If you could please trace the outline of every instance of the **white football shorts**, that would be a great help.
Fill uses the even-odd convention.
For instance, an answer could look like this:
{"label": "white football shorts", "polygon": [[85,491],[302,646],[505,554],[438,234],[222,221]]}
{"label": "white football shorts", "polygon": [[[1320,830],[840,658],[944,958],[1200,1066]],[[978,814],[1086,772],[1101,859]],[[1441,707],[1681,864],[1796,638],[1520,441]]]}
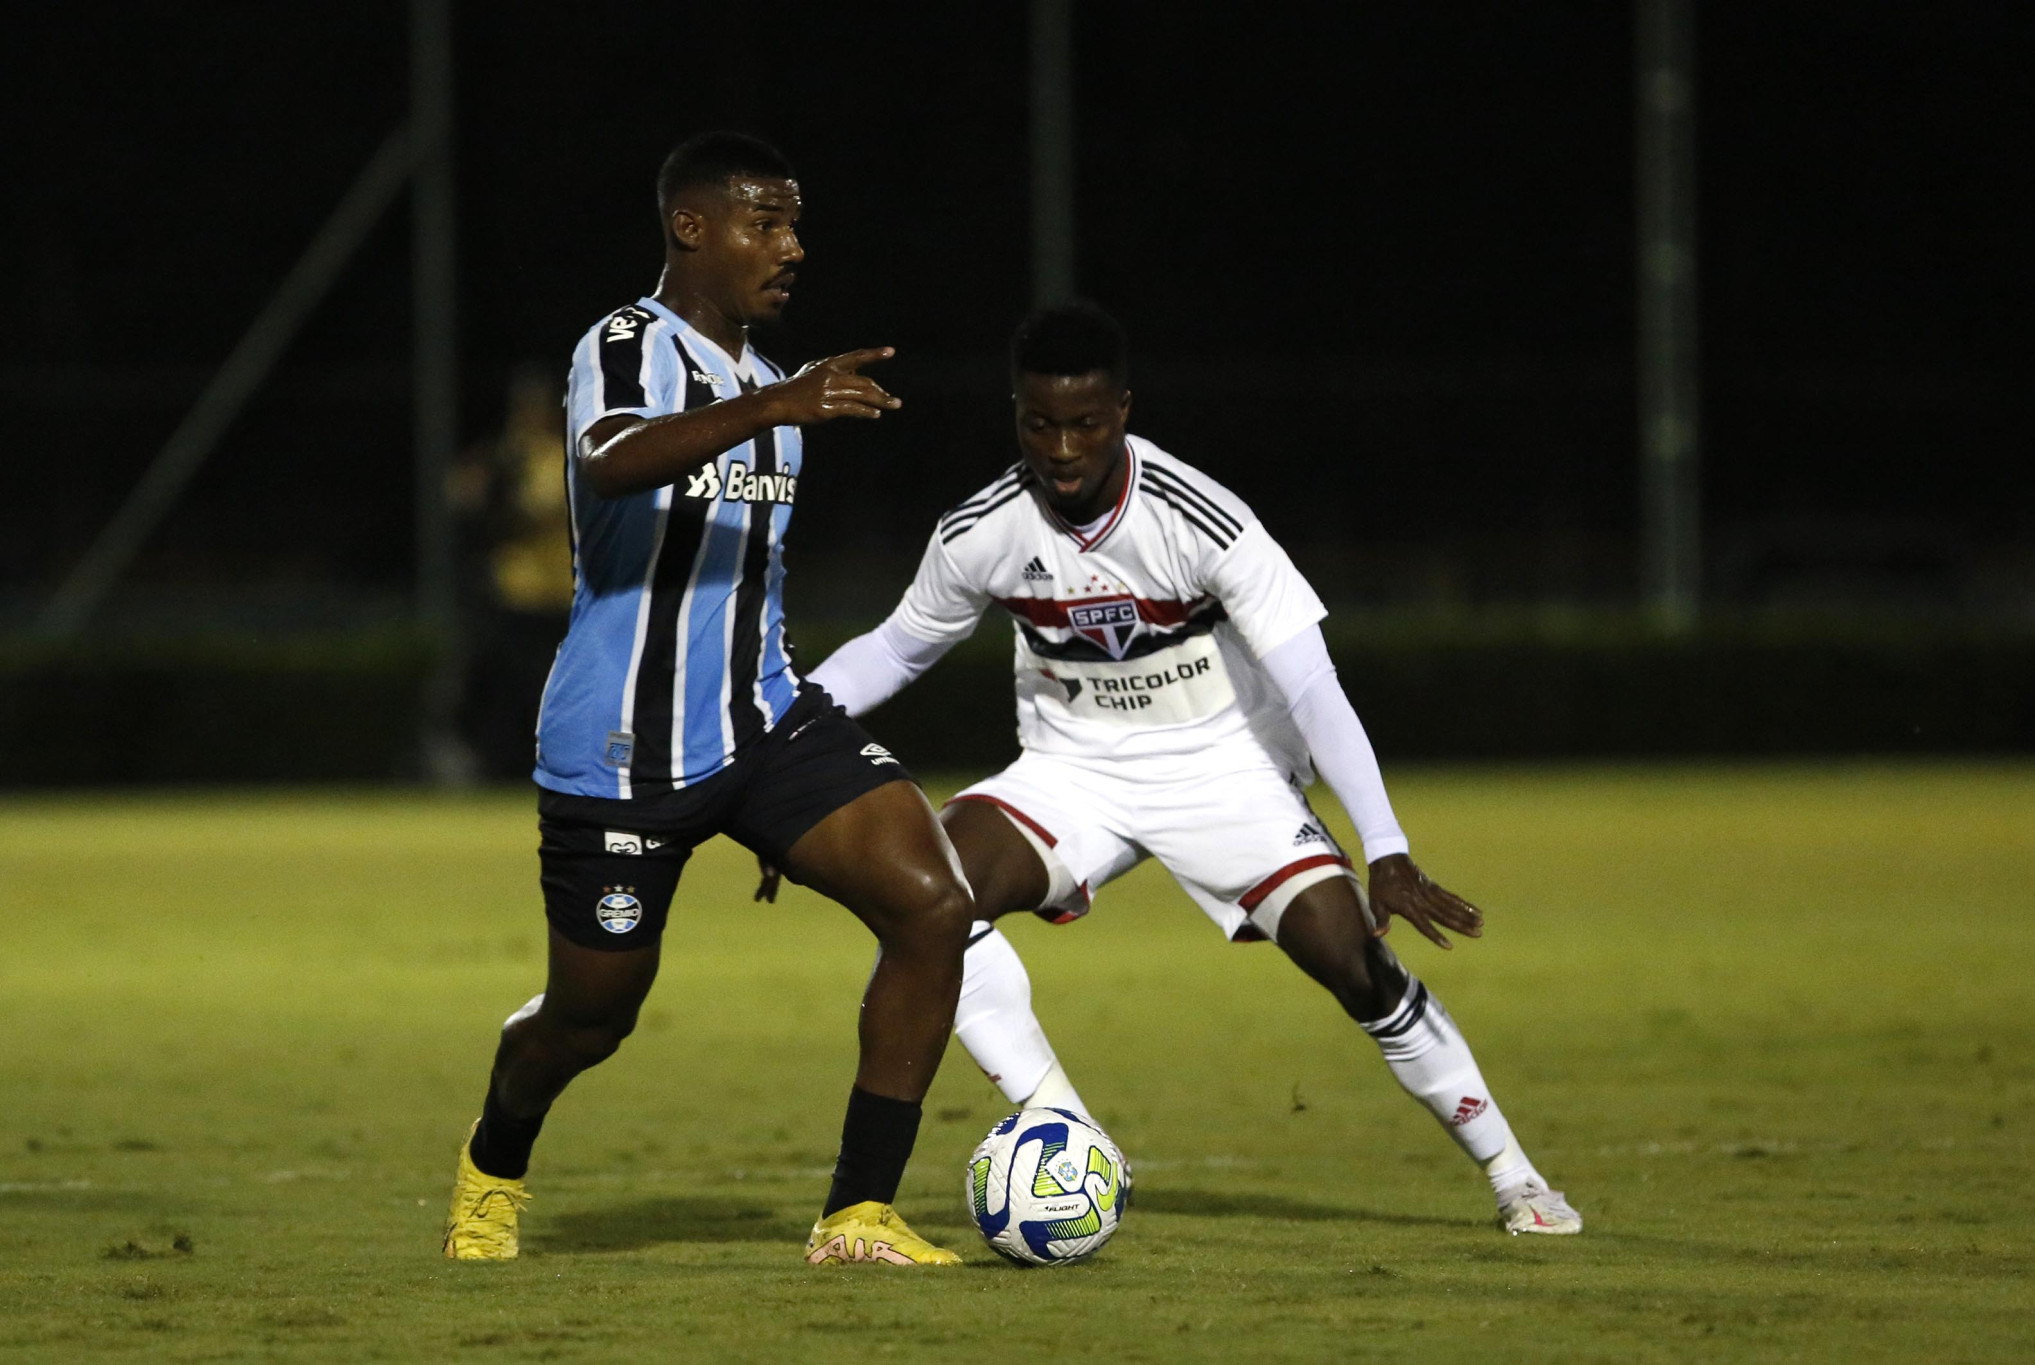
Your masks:
{"label": "white football shorts", "polygon": [[960,792],[955,801],[985,801],[1001,809],[1038,852],[1052,885],[1039,914],[1061,924],[1086,914],[1096,891],[1149,856],[1157,858],[1232,942],[1276,938],[1279,917],[1301,890],[1327,879],[1353,876],[1349,859],[1312,811],[1298,785],[1255,748],[1220,746],[1200,755],[1092,761],[1027,751],[1007,769]]}

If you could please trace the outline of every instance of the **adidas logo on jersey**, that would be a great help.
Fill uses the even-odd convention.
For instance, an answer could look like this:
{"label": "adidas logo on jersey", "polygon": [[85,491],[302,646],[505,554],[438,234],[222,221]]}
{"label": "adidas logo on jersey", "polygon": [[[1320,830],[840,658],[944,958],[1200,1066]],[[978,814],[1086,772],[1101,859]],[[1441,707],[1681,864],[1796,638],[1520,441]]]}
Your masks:
{"label": "adidas logo on jersey", "polygon": [[716,464],[706,464],[688,476],[685,497],[748,503],[765,502],[792,503],[795,499],[797,476],[788,474],[755,475],[745,463],[730,463],[725,483]]}
{"label": "adidas logo on jersey", "polygon": [[1024,567],[1021,574],[1022,579],[1027,582],[1049,582],[1053,576],[1038,556],[1034,556]]}

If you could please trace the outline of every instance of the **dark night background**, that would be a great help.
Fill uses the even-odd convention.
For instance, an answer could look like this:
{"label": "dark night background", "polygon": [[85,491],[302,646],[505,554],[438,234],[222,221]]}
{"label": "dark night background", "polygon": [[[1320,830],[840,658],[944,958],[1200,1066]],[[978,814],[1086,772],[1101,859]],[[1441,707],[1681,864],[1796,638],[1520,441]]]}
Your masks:
{"label": "dark night background", "polygon": [[[1637,598],[1632,14],[1621,3],[1274,6],[1193,18],[1158,3],[1076,3],[1080,284],[1131,328],[1138,430],[1235,486],[1289,545],[1331,604],[1389,614],[1633,608]],[[1697,7],[1705,608],[1726,620],[1782,611],[1856,620],[1957,621],[1988,637],[2024,639],[2035,624],[2035,477],[2030,468],[2031,257],[2024,191],[2035,12],[2016,6],[1791,3]],[[558,373],[583,328],[653,286],[659,259],[649,185],[669,144],[706,126],[744,126],[779,141],[802,171],[808,261],[787,324],[760,347],[787,365],[856,345],[899,346],[886,378],[908,407],[873,430],[817,431],[792,542],[791,619],[839,630],[872,622],[900,590],[932,518],[1011,459],[999,353],[1029,297],[1025,7],[773,7],[754,18],[682,5],[604,4],[464,7],[456,17],[463,440],[499,429],[509,375],[532,361]],[[144,4],[47,9],[9,43],[0,419],[9,456],[0,514],[0,626],[25,626],[406,106],[406,8],[386,0],[335,7]],[[400,612],[411,578],[408,211],[398,204],[123,583],[114,620],[166,629],[356,628]]]}

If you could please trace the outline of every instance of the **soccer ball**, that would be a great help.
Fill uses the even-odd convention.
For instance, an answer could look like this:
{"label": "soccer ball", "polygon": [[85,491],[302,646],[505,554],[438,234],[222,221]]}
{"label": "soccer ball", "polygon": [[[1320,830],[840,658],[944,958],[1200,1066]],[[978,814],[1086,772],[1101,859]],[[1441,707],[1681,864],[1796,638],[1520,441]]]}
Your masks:
{"label": "soccer ball", "polygon": [[1019,1265],[1069,1265],[1094,1255],[1116,1231],[1130,1198],[1130,1170],[1116,1144],[1091,1120],[1066,1109],[1032,1108],[1010,1115],[995,1126],[971,1156],[967,1170],[967,1200],[977,1228],[993,1251]]}

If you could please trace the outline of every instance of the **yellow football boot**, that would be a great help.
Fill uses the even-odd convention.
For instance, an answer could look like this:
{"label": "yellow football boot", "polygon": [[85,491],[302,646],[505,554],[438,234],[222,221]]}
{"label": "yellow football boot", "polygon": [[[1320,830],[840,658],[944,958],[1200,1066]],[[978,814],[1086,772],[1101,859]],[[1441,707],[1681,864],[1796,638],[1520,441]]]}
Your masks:
{"label": "yellow football boot", "polygon": [[866,1200],[843,1208],[817,1221],[806,1244],[805,1262],[813,1266],[863,1264],[908,1266],[961,1264],[961,1258],[953,1252],[933,1245],[914,1233],[890,1205]]}
{"label": "yellow football boot", "polygon": [[474,1165],[470,1155],[471,1129],[466,1143],[462,1145],[448,1220],[442,1243],[443,1255],[454,1260],[513,1260],[519,1255],[518,1230],[519,1212],[531,1198],[522,1179],[505,1179],[485,1174]]}

